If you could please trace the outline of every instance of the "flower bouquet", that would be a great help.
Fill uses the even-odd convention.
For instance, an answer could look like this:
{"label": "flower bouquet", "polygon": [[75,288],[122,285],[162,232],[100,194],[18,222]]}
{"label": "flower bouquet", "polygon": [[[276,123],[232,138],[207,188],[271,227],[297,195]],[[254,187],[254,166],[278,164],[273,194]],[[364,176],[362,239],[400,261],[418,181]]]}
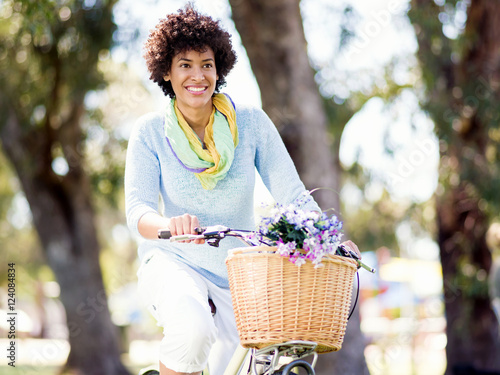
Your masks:
{"label": "flower bouquet", "polygon": [[231,250],[226,260],[235,316],[241,343],[244,347],[262,348],[268,345],[294,340],[312,341],[318,343],[316,351],[321,353],[339,350],[343,340],[350,306],[353,278],[357,268],[356,260],[335,255],[341,236],[342,223],[334,216],[328,217],[324,214],[304,211],[301,208],[310,197],[306,194],[293,204],[287,206],[275,205],[268,216],[263,219],[251,241],[267,244],[265,245]]}
{"label": "flower bouquet", "polygon": [[277,253],[288,258],[293,263],[299,266],[304,265],[307,259],[316,267],[320,267],[325,256],[335,254],[342,238],[342,222],[334,215],[328,217],[326,213],[320,213],[313,211],[306,211],[301,208],[312,199],[308,191],[307,191],[293,203],[286,206],[277,203],[270,212],[270,216],[264,217],[258,226],[256,233],[252,233],[249,237],[262,243],[276,245]]}

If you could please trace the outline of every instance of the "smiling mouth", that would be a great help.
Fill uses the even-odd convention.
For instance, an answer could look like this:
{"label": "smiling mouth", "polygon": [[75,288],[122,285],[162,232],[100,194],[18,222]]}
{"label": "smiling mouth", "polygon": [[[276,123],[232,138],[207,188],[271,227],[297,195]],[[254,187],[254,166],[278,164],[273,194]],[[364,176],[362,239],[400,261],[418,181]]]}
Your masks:
{"label": "smiling mouth", "polygon": [[200,93],[206,91],[207,87],[187,87],[187,89],[189,92],[196,93]]}

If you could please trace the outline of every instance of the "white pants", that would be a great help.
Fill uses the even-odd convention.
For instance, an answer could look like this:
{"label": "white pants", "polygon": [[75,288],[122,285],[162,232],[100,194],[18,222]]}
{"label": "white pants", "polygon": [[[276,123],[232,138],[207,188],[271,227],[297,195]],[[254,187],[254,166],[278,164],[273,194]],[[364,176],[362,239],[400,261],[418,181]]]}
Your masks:
{"label": "white pants", "polygon": [[[234,352],[239,342],[229,289],[220,288],[203,277],[188,266],[180,262],[173,260],[158,250],[151,255],[145,257],[137,273],[139,291],[146,306],[157,321],[157,325],[163,327],[164,336],[161,342],[159,357],[160,361],[168,368],[177,372],[184,372],[189,373],[202,371],[208,364],[211,375],[222,375]],[[216,315],[212,316],[208,300],[211,299],[216,307]]]}

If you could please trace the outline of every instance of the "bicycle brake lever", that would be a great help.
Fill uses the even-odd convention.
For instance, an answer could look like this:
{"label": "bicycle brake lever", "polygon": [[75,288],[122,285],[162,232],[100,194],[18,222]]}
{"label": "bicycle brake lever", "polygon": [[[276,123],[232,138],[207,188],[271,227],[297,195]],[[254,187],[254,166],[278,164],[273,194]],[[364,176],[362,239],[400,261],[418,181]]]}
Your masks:
{"label": "bicycle brake lever", "polygon": [[337,251],[341,252],[341,254],[340,255],[348,257],[351,257],[357,260],[359,260],[360,259],[357,253],[348,248],[344,245],[342,245],[342,244],[338,246]]}
{"label": "bicycle brake lever", "polygon": [[222,238],[217,237],[214,237],[206,239],[207,244],[214,247],[219,247],[220,242]]}
{"label": "bicycle brake lever", "polygon": [[226,227],[227,226],[216,225],[214,226],[209,226],[205,228],[204,229],[202,233],[203,235],[208,236],[218,235],[221,233],[226,233],[230,231],[230,228]]}
{"label": "bicycle brake lever", "polygon": [[342,253],[338,255],[352,258],[357,262],[358,268],[362,268],[366,270],[371,273],[375,273],[376,271],[375,269],[363,263],[360,258],[358,254],[350,249],[343,245],[339,245],[336,251]]}

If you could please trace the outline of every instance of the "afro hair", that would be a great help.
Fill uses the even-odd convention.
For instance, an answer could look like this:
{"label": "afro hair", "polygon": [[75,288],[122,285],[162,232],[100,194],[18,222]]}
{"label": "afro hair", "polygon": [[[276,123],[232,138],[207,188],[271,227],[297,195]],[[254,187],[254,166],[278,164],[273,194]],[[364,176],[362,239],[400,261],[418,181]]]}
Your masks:
{"label": "afro hair", "polygon": [[200,14],[189,4],[183,9],[179,9],[178,13],[170,14],[160,21],[150,33],[149,37],[145,44],[145,52],[144,56],[151,80],[159,85],[164,94],[173,98],[175,94],[170,81],[166,81],[162,78],[170,71],[173,58],[179,53],[191,50],[203,52],[209,47],[213,50],[215,58],[215,65],[219,79],[216,84],[215,93],[219,92],[220,88],[226,84],[225,78],[234,66],[237,57],[232,47],[230,34],[221,28],[218,21],[214,21],[211,17]]}

